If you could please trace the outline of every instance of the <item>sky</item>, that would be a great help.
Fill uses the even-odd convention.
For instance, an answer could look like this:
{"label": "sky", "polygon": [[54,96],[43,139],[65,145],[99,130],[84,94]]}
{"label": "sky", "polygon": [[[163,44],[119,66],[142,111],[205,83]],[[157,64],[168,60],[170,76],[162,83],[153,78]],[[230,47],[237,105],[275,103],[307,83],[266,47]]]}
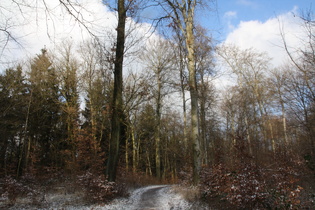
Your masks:
{"label": "sky", "polygon": [[[280,28],[284,32],[286,42],[291,50],[301,47],[302,40],[306,40],[304,36],[304,29],[299,16],[311,10],[314,14],[315,5],[312,0],[217,0],[217,14],[210,16],[204,15],[199,21],[210,30],[215,40],[220,44],[232,44],[244,49],[252,48],[260,52],[266,52],[270,58],[270,66],[273,68],[286,64],[288,61],[288,57],[283,45],[283,41],[280,32]],[[224,75],[218,79],[216,85],[225,87],[228,85],[233,85],[235,78]]]}
{"label": "sky", "polygon": [[[297,16],[303,11],[314,10],[313,0],[217,0],[215,5],[209,5],[215,9],[210,12],[204,9],[197,12],[196,21],[204,26],[214,38],[218,44],[227,43],[232,43],[243,48],[247,48],[252,47],[260,51],[266,51],[271,57],[276,58],[272,60],[274,66],[281,65],[285,60],[285,54],[281,47],[281,39],[279,29],[279,25],[286,31],[288,43],[294,46],[299,44],[298,34],[301,29],[300,21]],[[35,12],[27,8],[23,8],[23,16],[17,6],[10,0],[1,0],[0,7],[0,28],[2,28],[7,24],[13,35],[18,38],[20,45],[12,42],[7,45],[5,52],[1,53],[0,63],[4,63],[3,60],[16,59],[22,58],[26,56],[30,57],[39,52],[44,46],[51,48],[60,43],[62,39],[70,39],[76,42],[80,42],[84,40],[89,36],[85,29],[72,17],[68,15],[64,9],[61,9],[58,0],[52,0],[46,1],[48,5],[40,5]],[[117,21],[116,15],[103,5],[101,0],[80,0],[84,6],[84,10],[80,11],[82,16],[94,33],[101,34],[103,39],[112,39]],[[147,23],[137,26],[137,36],[146,36],[150,27]],[[2,50],[4,43],[4,34],[0,32],[0,46]],[[46,6],[48,7],[50,12],[47,16]],[[134,24],[130,19],[130,23]]]}
{"label": "sky", "polygon": [[219,31],[216,32],[222,35],[220,39],[224,39],[227,34],[232,31],[236,29],[241,22],[256,21],[265,22],[280,15],[292,12],[296,14],[300,12],[307,11],[312,8],[314,12],[315,5],[312,0],[217,0],[216,5],[216,10],[214,15],[210,15],[211,17],[204,15],[202,22],[204,24],[211,30],[211,27]]}
{"label": "sky", "polygon": [[218,36],[214,33],[214,37],[218,39],[219,42],[235,44],[243,48],[248,48],[252,47],[260,51],[267,52],[271,58],[273,58],[272,64],[275,66],[279,66],[285,62],[283,46],[282,40],[280,34],[280,27],[285,31],[287,41],[293,47],[300,43],[299,37],[300,37],[299,33],[303,33],[299,16],[302,14],[311,10],[314,12],[313,0],[232,0],[222,0],[217,2],[219,21],[218,25],[221,29]]}

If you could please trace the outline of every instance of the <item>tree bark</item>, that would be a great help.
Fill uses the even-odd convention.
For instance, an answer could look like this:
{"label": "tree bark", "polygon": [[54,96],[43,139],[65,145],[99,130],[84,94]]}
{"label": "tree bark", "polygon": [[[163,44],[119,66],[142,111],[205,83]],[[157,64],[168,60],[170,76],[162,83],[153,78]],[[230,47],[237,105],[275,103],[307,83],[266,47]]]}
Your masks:
{"label": "tree bark", "polygon": [[188,60],[189,82],[190,93],[191,101],[191,137],[193,144],[193,183],[198,184],[200,179],[201,161],[199,134],[198,110],[198,96],[196,76],[195,59],[194,39],[193,26],[194,10],[194,6],[188,8],[188,15],[185,21],[186,23],[186,43],[188,54],[187,56]]}
{"label": "tree bark", "polygon": [[183,124],[184,141],[185,151],[187,148],[188,143],[187,136],[187,120],[186,103],[185,88],[184,67],[184,54],[183,56],[184,51],[182,41],[181,35],[178,33],[177,35],[178,37],[180,49],[179,50],[179,61],[180,75],[181,93],[182,97],[183,115],[183,120],[184,126]]}
{"label": "tree bark", "polygon": [[134,128],[131,128],[131,132],[132,144],[132,170],[134,174],[136,172],[137,164],[137,152],[136,154],[137,150],[136,140],[135,137]]}
{"label": "tree bark", "polygon": [[161,179],[161,163],[160,141],[160,136],[161,118],[161,95],[162,83],[160,73],[161,73],[161,69],[157,69],[157,82],[158,87],[156,99],[156,122],[155,139],[156,155],[155,153],[156,165],[156,175],[158,179]]}
{"label": "tree bark", "polygon": [[122,135],[121,136],[122,128],[123,113],[122,106],[123,101],[122,99],[123,79],[122,74],[125,43],[125,29],[126,17],[125,0],[118,0],[118,17],[117,38],[116,51],[114,75],[114,88],[113,93],[112,116],[112,125],[110,142],[109,149],[109,155],[107,164],[107,168],[106,170],[109,181],[115,181],[119,155],[120,142]]}
{"label": "tree bark", "polygon": [[193,182],[196,186],[198,184],[200,179],[201,161],[199,134],[198,109],[198,95],[196,77],[195,55],[195,51],[194,20],[194,16],[195,8],[197,4],[196,0],[181,0],[174,1],[168,0],[164,0],[169,6],[173,13],[173,19],[175,20],[176,26],[180,29],[183,34],[185,38],[186,47],[187,51],[188,69],[189,73],[189,86],[191,101],[191,139],[193,146]]}
{"label": "tree bark", "polygon": [[200,144],[202,149],[201,150],[201,160],[203,164],[207,164],[209,163],[208,154],[208,145],[209,147],[206,137],[206,112],[205,108],[206,102],[206,91],[204,77],[203,73],[204,72],[200,73],[200,78],[201,82],[200,87],[200,105]]}

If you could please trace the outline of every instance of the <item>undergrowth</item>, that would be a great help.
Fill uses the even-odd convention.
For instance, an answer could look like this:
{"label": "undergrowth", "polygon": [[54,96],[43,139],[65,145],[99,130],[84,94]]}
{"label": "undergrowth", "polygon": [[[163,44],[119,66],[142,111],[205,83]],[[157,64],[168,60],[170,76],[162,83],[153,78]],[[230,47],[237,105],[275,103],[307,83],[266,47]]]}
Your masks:
{"label": "undergrowth", "polygon": [[314,207],[313,200],[309,195],[314,194],[307,186],[315,182],[310,179],[308,183],[303,183],[304,177],[313,174],[297,156],[290,154],[290,159],[280,155],[274,157],[274,163],[267,165],[259,164],[251,158],[243,158],[235,159],[231,165],[221,163],[204,169],[202,173],[202,181],[200,189],[202,197],[210,203],[218,203],[217,207],[229,209],[231,208],[244,209],[309,209]]}
{"label": "undergrowth", "polygon": [[[27,174],[18,178],[18,179],[12,176],[7,176],[0,179],[0,209],[12,206],[22,207],[24,205],[34,207],[45,208],[50,206],[54,202],[60,202],[61,207],[75,205],[79,202],[84,205],[87,204],[105,204],[117,197],[126,196],[127,194],[124,184],[119,184],[107,181],[104,175],[88,171],[81,174],[70,174],[59,172],[52,173],[37,177]],[[56,197],[60,197],[62,201],[56,201]]]}

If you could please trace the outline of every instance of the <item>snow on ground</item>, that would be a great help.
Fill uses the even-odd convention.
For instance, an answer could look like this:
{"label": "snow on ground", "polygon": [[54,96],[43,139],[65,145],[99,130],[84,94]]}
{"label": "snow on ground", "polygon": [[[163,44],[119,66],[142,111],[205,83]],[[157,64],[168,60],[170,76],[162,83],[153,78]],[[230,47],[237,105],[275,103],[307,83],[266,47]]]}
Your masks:
{"label": "snow on ground", "polygon": [[188,202],[183,199],[179,194],[172,193],[171,186],[163,185],[158,185],[156,186],[150,186],[141,188],[134,191],[128,199],[122,199],[116,200],[111,204],[105,207],[101,208],[102,209],[110,210],[115,209],[125,209],[127,210],[146,209],[146,208],[159,210],[170,209],[189,209],[190,206]]}
{"label": "snow on ground", "polygon": [[105,210],[136,210],[143,210],[147,209],[154,210],[175,210],[198,209],[209,209],[204,205],[199,204],[201,203],[191,203],[185,200],[181,194],[175,192],[173,186],[169,185],[156,185],[154,186],[149,186],[138,189],[132,192],[130,197],[126,199],[119,199],[115,200],[109,205],[94,209]]}
{"label": "snow on ground", "polygon": [[35,208],[27,204],[27,201],[23,206],[23,201],[19,201],[19,205],[13,205],[10,209],[50,209],[83,210],[87,210],[91,209],[96,210],[160,210],[172,210],[201,209],[209,209],[205,206],[203,206],[199,203],[191,203],[185,200],[182,195],[174,190],[174,186],[170,185],[154,185],[140,188],[132,191],[128,198],[121,198],[113,200],[110,204],[106,205],[85,205],[80,201],[83,195],[75,194],[69,195],[61,194],[46,194],[44,201],[45,203],[44,207],[40,208]]}

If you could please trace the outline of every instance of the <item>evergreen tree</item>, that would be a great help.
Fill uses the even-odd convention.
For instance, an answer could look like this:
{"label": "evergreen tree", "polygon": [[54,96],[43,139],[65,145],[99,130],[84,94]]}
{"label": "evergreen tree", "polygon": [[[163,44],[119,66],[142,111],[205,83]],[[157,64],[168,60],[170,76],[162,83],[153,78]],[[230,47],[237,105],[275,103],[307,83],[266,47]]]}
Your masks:
{"label": "evergreen tree", "polygon": [[19,157],[18,156],[24,153],[25,133],[25,129],[27,106],[27,101],[29,98],[29,94],[24,76],[22,74],[22,68],[23,67],[19,66],[15,69],[7,69],[3,75],[0,75],[0,143],[0,170],[5,174],[12,172],[10,169],[15,170],[18,162]]}
{"label": "evergreen tree", "polygon": [[53,164],[55,165],[60,163],[60,156],[55,152],[52,151],[60,146],[58,145],[62,132],[62,127],[60,119],[61,115],[60,98],[61,100],[56,71],[55,69],[54,69],[45,49],[43,49],[41,54],[32,60],[29,77],[32,97],[31,101],[29,119],[29,124],[28,128],[31,144],[39,148],[40,153],[39,156],[40,163],[46,166]]}

